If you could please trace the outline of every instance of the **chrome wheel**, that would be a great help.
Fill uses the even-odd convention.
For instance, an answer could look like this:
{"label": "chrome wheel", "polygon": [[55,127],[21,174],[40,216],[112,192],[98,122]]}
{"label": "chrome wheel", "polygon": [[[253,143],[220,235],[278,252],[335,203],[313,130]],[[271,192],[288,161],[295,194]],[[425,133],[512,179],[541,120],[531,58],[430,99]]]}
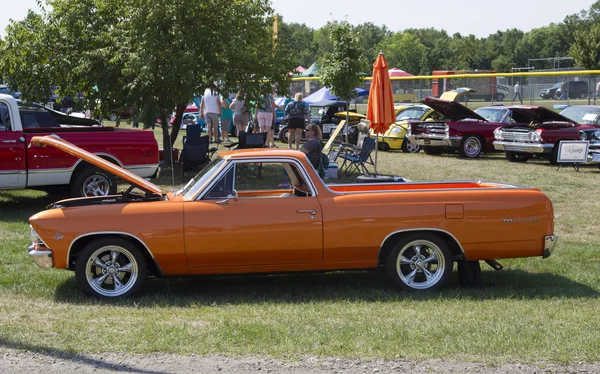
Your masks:
{"label": "chrome wheel", "polygon": [[399,242],[394,250],[386,262],[386,271],[391,281],[401,288],[413,290],[425,290],[438,288],[444,285],[448,282],[452,268],[453,263],[448,249],[445,242],[434,235],[425,233],[421,234],[414,234]]}
{"label": "chrome wheel", "polygon": [[139,277],[138,264],[133,254],[125,248],[114,245],[108,245],[100,248],[93,252],[87,260],[85,268],[86,280],[91,289],[99,295],[109,297],[117,297],[123,295],[132,289]]}
{"label": "chrome wheel", "polygon": [[405,138],[404,141],[406,144],[405,148],[407,153],[417,153],[420,151],[421,147],[422,146],[413,143],[407,138]]}
{"label": "chrome wheel", "polygon": [[85,179],[83,183],[82,196],[90,197],[99,196],[108,196],[112,184],[106,176],[102,174],[92,174]]}
{"label": "chrome wheel", "polygon": [[474,158],[479,156],[482,151],[482,145],[480,139],[474,136],[470,136],[463,141],[461,148],[461,155],[464,157]]}

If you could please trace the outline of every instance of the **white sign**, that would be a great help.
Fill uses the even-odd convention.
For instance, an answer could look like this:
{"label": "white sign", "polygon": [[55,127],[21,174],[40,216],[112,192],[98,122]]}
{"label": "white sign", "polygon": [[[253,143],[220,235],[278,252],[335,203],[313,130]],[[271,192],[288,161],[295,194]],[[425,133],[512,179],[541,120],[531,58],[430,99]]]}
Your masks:
{"label": "white sign", "polygon": [[558,155],[557,162],[562,163],[583,163],[587,161],[589,142],[587,141],[561,141],[559,144]]}

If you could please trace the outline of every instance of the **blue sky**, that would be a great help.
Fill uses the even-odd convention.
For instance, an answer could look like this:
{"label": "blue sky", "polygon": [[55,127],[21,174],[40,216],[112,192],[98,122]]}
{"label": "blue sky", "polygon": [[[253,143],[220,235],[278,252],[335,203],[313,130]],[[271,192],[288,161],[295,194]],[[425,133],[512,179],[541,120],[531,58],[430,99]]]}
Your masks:
{"label": "blue sky", "polygon": [[[499,30],[515,28],[525,31],[563,21],[566,15],[589,9],[594,0],[572,0],[568,1],[548,0],[541,1],[525,0],[484,1],[460,0],[433,0],[425,1],[403,0],[308,0],[297,1],[287,0],[272,0],[273,7],[288,22],[306,23],[309,27],[318,28],[332,20],[345,20],[352,24],[371,22],[377,25],[386,25],[391,31],[400,31],[407,28],[424,28],[431,27],[445,30],[451,35],[456,32],[466,35],[473,34],[478,37],[485,37]],[[36,9],[36,0],[0,0],[0,35],[5,35],[4,30],[10,18],[17,20],[24,19],[28,9]]]}

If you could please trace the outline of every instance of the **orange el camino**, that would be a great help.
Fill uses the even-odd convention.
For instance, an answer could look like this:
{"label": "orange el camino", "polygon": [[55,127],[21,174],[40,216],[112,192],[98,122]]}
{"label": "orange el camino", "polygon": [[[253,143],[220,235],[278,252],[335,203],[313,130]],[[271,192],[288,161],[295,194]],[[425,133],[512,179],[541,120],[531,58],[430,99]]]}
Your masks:
{"label": "orange el camino", "polygon": [[553,207],[550,200],[537,189],[474,181],[414,183],[361,184],[325,185],[303,153],[291,150],[261,149],[232,151],[221,154],[177,192],[165,194],[156,186],[104,160],[54,136],[33,137],[31,146],[53,146],[118,176],[132,185],[119,195],[63,200],[30,217],[32,243],[28,253],[40,267],[73,270],[79,287],[87,294],[107,298],[130,296],[140,290],[148,276],[169,277],[196,275],[343,270],[383,268],[393,283],[403,289],[424,290],[442,287],[448,282],[454,262],[537,256],[548,257],[555,246]]}

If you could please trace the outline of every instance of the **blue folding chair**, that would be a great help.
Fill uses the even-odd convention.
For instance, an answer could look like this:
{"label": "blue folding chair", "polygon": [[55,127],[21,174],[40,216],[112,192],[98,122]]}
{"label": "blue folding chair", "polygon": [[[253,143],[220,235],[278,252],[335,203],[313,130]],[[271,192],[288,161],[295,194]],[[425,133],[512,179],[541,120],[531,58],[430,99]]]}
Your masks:
{"label": "blue folding chair", "polygon": [[338,180],[340,179],[345,172],[347,178],[356,171],[357,173],[369,174],[366,164],[374,166],[374,163],[371,157],[371,154],[375,146],[375,139],[368,137],[363,140],[362,147],[360,148],[353,147],[349,145],[343,145],[339,147],[340,152],[336,157],[344,160],[339,170]]}

